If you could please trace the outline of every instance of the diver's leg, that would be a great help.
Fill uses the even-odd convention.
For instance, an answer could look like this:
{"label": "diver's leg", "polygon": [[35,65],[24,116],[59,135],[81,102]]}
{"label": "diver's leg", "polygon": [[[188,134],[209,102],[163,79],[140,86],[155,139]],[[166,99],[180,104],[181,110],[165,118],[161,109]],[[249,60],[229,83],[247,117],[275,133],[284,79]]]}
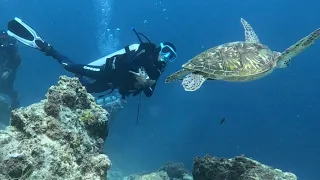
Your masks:
{"label": "diver's leg", "polygon": [[100,66],[96,66],[83,64],[79,64],[75,63],[72,61],[66,56],[60,53],[54,49],[51,45],[44,41],[42,42],[37,42],[37,44],[40,48],[42,52],[43,52],[48,56],[50,56],[57,60],[67,71],[75,74],[79,76],[85,76],[93,79],[97,79],[102,77],[105,69],[105,67],[104,65]]}
{"label": "diver's leg", "polygon": [[104,74],[104,66],[93,66],[82,64],[77,64],[70,61],[60,61],[59,63],[69,72],[73,73],[78,76],[84,76],[93,79],[99,79],[103,78]]}
{"label": "diver's leg", "polygon": [[57,51],[48,43],[44,41],[34,29],[20,19],[16,17],[14,19],[8,22],[8,32],[7,30],[8,35],[14,38],[24,44],[28,46],[39,50],[43,52],[48,56],[50,56],[57,60],[66,70],[72,73],[82,76],[86,76],[90,78],[96,79],[102,76],[103,74],[104,69],[104,65],[102,66],[93,66],[78,64],[73,63],[69,58],[61,54]]}

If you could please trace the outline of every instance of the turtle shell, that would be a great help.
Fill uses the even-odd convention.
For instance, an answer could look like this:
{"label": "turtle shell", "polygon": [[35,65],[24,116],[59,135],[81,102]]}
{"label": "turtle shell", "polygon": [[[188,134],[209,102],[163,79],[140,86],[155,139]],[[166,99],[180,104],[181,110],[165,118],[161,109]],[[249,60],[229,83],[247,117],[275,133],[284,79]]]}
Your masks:
{"label": "turtle shell", "polygon": [[182,66],[185,69],[192,72],[201,74],[205,76],[210,79],[213,79],[229,81],[247,81],[256,79],[261,77],[267,74],[272,71],[275,65],[273,53],[268,47],[264,45],[259,43],[245,42],[230,42],[232,43],[227,43],[214,47],[203,52],[193,58]]}

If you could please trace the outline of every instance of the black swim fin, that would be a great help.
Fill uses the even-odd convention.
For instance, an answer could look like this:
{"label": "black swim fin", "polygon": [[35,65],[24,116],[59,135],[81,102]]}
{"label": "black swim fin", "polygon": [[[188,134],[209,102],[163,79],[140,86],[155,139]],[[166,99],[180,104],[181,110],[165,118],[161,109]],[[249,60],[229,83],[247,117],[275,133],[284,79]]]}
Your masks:
{"label": "black swim fin", "polygon": [[36,44],[43,44],[44,42],[42,39],[35,30],[25,23],[20,19],[16,17],[14,19],[8,22],[8,29],[7,31],[8,35],[14,38],[24,44],[30,47],[38,49],[42,49]]}

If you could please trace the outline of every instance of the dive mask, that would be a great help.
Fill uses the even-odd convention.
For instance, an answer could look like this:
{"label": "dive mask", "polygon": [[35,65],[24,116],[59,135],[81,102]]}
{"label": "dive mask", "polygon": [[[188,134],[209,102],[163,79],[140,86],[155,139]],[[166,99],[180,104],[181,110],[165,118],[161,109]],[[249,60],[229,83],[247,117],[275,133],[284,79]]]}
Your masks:
{"label": "dive mask", "polygon": [[177,56],[177,55],[174,49],[168,45],[164,45],[163,43],[160,43],[160,47],[161,49],[159,54],[160,56],[160,60],[162,61],[169,62],[167,61],[171,62],[174,62],[176,60]]}

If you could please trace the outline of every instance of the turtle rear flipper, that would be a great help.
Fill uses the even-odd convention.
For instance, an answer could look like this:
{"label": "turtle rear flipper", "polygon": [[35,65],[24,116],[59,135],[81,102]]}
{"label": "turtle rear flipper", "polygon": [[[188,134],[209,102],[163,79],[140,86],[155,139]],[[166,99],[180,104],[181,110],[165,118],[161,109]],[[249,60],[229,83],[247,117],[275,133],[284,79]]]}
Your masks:
{"label": "turtle rear flipper", "polygon": [[203,75],[191,73],[189,74],[183,79],[182,83],[181,83],[184,88],[185,91],[195,91],[200,88],[207,78],[206,79]]}
{"label": "turtle rear flipper", "polygon": [[291,46],[287,49],[276,59],[278,69],[279,68],[283,68],[288,67],[291,60],[294,57],[309,47],[314,44],[316,40],[320,37],[320,28],[303,38],[293,45]]}
{"label": "turtle rear flipper", "polygon": [[181,70],[180,70],[172,74],[166,78],[165,83],[170,83],[176,80],[180,80],[184,77],[182,76],[185,76],[190,73],[190,71],[183,69]]}
{"label": "turtle rear flipper", "polygon": [[245,31],[245,41],[247,42],[256,43],[260,43],[258,36],[256,34],[251,26],[247,21],[242,18],[241,17],[241,22]]}

